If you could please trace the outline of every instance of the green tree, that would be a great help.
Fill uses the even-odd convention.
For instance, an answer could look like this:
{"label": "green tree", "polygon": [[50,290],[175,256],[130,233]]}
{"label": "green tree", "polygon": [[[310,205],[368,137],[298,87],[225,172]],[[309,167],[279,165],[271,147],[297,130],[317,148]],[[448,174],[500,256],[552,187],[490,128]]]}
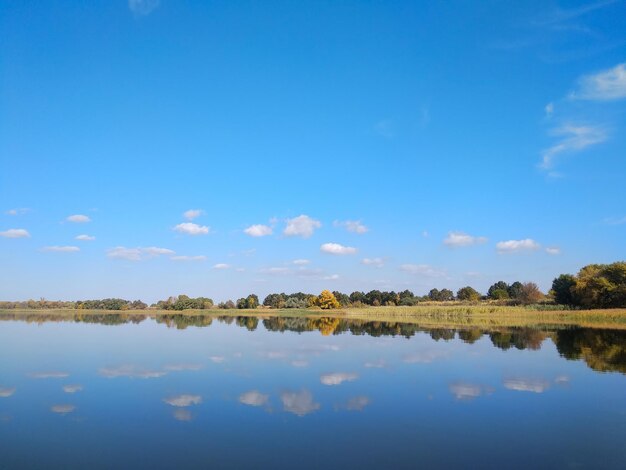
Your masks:
{"label": "green tree", "polygon": [[566,305],[573,305],[574,303],[572,292],[573,287],[576,285],[576,279],[573,275],[567,274],[562,274],[553,280],[552,285],[552,291],[554,299],[557,304]]}
{"label": "green tree", "polygon": [[499,281],[490,286],[488,290],[487,295],[490,299],[496,300],[507,299],[510,297],[508,292],[509,286],[505,281]]}
{"label": "green tree", "polygon": [[478,301],[482,295],[473,288],[469,286],[467,286],[458,290],[456,295],[458,300],[467,301]]}

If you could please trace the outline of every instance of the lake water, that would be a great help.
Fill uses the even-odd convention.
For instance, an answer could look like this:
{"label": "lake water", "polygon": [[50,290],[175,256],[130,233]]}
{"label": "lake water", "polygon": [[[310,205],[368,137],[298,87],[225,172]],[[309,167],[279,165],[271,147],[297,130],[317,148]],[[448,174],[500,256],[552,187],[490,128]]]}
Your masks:
{"label": "lake water", "polygon": [[173,316],[162,319],[95,316],[76,321],[31,323],[20,320],[0,321],[0,468],[418,468],[626,468],[626,331],[576,328],[431,329],[409,324],[302,318],[191,318]]}

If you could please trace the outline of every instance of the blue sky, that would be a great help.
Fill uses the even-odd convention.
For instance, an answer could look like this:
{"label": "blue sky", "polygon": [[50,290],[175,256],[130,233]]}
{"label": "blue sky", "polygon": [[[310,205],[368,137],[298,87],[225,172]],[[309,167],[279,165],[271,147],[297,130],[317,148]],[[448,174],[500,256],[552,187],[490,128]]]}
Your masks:
{"label": "blue sky", "polygon": [[279,291],[410,289],[421,295],[433,287],[458,288],[469,284],[483,291],[496,280],[535,281],[545,290],[558,273],[575,272],[585,264],[626,259],[626,114],[626,1],[537,2],[279,1],[217,1],[124,0],[92,2],[0,2],[0,74],[0,299],[124,297],[153,301],[175,294],[206,295],[218,300]]}

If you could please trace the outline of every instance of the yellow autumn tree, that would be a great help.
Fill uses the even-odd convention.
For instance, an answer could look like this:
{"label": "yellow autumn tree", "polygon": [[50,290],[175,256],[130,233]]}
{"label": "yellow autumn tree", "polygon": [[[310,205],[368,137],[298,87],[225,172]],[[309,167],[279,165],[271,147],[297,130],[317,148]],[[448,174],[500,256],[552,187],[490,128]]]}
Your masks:
{"label": "yellow autumn tree", "polygon": [[333,293],[328,290],[323,290],[318,297],[318,304],[320,308],[325,309],[333,309],[340,308],[340,304],[336,298]]}

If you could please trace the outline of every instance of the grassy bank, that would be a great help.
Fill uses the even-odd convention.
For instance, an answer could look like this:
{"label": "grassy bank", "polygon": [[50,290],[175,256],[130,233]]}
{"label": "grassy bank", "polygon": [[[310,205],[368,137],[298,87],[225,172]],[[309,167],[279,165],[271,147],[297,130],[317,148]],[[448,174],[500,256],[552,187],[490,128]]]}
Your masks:
{"label": "grassy bank", "polygon": [[61,309],[57,310],[24,310],[20,309],[0,310],[0,320],[18,319],[35,322],[54,321],[79,321],[88,317],[105,317],[109,315],[121,315],[129,319],[147,317],[156,318],[161,316],[182,315],[188,316],[223,317],[252,316],[263,318],[282,316],[287,317],[302,316],[316,318],[324,316],[369,321],[413,323],[425,326],[433,326],[457,328],[463,327],[550,326],[577,326],[626,329],[626,309],[586,310],[541,310],[518,306],[474,305],[444,305],[431,304],[406,307],[368,307],[330,310],[310,309],[283,309],[223,310],[219,309],[174,311],[156,310],[131,310],[121,311]]}

